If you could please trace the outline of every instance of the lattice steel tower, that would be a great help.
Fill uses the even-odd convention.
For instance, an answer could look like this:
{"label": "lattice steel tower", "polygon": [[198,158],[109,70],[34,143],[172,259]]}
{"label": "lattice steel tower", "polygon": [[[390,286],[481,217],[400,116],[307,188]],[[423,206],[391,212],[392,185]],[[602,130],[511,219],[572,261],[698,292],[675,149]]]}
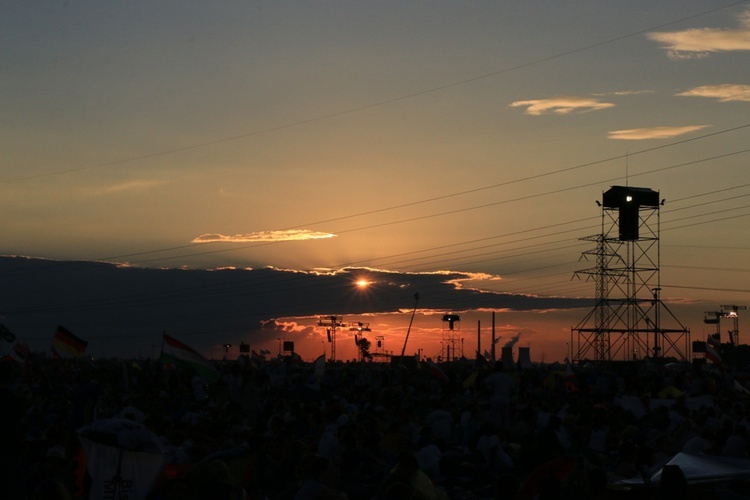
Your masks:
{"label": "lattice steel tower", "polygon": [[[660,298],[660,208],[659,193],[648,188],[614,186],[603,194],[601,206],[602,233],[582,240],[595,242],[595,248],[582,254],[582,260],[596,260],[596,267],[575,272],[577,277],[595,281],[596,293],[596,305],[571,332],[571,347],[572,361],[592,360],[601,361],[641,359],[645,357],[674,357],[686,362],[689,344],[689,330],[679,322]],[[672,325],[669,329],[662,326],[665,321]]]}
{"label": "lattice steel tower", "polygon": [[458,359],[463,356],[463,351],[461,343],[460,316],[453,314],[445,314],[442,319],[443,324],[442,333],[442,348],[441,357],[442,361],[448,362],[452,360]]}
{"label": "lattice steel tower", "polygon": [[338,329],[345,326],[343,318],[339,316],[332,315],[325,317],[320,317],[319,319],[318,326],[326,327],[326,330],[328,341],[331,345],[331,360],[336,362],[336,333]]}

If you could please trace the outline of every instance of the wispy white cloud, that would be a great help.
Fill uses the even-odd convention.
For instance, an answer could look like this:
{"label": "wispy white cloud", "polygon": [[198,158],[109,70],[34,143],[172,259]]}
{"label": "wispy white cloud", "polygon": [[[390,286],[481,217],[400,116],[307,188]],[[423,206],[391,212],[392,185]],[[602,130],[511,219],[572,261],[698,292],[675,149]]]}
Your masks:
{"label": "wispy white cloud", "polygon": [[712,53],[731,51],[745,51],[750,50],[750,8],[738,16],[739,25],[738,29],[704,28],[695,28],[686,30],[670,32],[659,32],[649,33],[647,37],[662,44],[663,48],[667,51],[669,57],[673,59],[686,59],[706,57]]}
{"label": "wispy white cloud", "polygon": [[660,139],[670,138],[682,135],[709,127],[708,125],[695,125],[693,126],[671,127],[664,126],[658,127],[644,128],[610,131],[607,138],[619,140],[637,140]]}
{"label": "wispy white cloud", "polygon": [[564,96],[546,99],[516,101],[511,103],[509,107],[526,107],[525,114],[534,115],[540,115],[549,113],[556,114],[569,114],[575,112],[586,112],[610,108],[615,106],[615,104],[588,97]]}
{"label": "wispy white cloud", "polygon": [[609,95],[618,96],[625,96],[647,94],[651,94],[655,92],[652,90],[625,90],[621,91],[616,91],[601,93],[596,93],[592,95],[599,96],[611,96]]}
{"label": "wispy white cloud", "polygon": [[750,85],[732,84],[722,84],[718,85],[709,85],[701,86],[676,94],[678,96],[691,96],[713,98],[722,102],[739,101],[750,102]]}
{"label": "wispy white cloud", "polygon": [[127,192],[144,191],[163,184],[161,181],[145,180],[133,180],[97,188],[94,190],[94,194],[100,196]]}
{"label": "wispy white cloud", "polygon": [[243,234],[229,235],[224,235],[216,233],[208,233],[198,236],[190,242],[194,243],[228,242],[233,243],[264,242],[293,241],[333,238],[336,234],[306,230],[275,230],[273,231],[263,231]]}

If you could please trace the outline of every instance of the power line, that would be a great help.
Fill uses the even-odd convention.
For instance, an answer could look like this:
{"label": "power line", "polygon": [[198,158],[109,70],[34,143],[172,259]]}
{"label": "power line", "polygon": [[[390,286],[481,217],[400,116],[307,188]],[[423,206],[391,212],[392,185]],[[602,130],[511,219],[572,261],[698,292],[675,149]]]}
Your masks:
{"label": "power line", "polygon": [[[552,175],[564,173],[577,169],[623,158],[625,154],[613,157],[604,159],[567,168],[514,180],[477,188],[460,192],[443,195],[423,200],[416,201],[355,214],[329,219],[308,224],[309,225],[316,225],[355,218],[387,211],[410,207],[421,204],[442,200],[453,197],[461,196],[482,191],[510,185],[525,181],[533,180]],[[398,221],[393,221],[378,225],[354,228],[341,231],[343,233],[366,230],[378,227],[422,220],[426,218],[438,217],[473,210],[483,209],[501,204],[544,196],[550,194],[588,187],[592,185],[608,181],[601,181],[597,183],[588,184],[581,186],[575,186],[545,193],[539,193],[525,197],[472,207],[466,207],[452,211],[443,212],[431,214],[421,217],[417,217]],[[142,157],[141,159],[185,150],[237,139],[280,129],[312,122],[354,112],[358,110],[381,105],[386,104],[421,94],[417,93],[391,100],[373,104],[343,112],[322,116],[318,118],[294,123],[284,126],[260,131],[247,135],[224,139],[216,142],[197,145],[177,150],[166,151]],[[684,140],[673,143],[652,148],[645,149],[635,153],[629,153],[628,156],[632,156],[658,150],[717,135],[746,128],[750,125],[748,124],[733,128]],[[639,175],[648,175],[657,172],[683,166],[691,165],[702,162],[747,152],[749,150],[743,150],[709,158],[663,168],[631,176],[632,177]],[[172,257],[166,257],[162,259],[152,259],[155,260],[160,260],[213,253],[228,251],[234,251],[246,248],[253,248],[259,246],[265,246],[265,244],[256,244],[246,246],[227,249],[214,252],[204,252]],[[185,245],[181,246],[135,253],[126,256],[133,256],[151,254],[187,248],[194,248],[196,245]],[[495,73],[467,80],[453,84],[424,91],[421,93],[426,93],[433,92],[479,79],[502,73],[500,72]],[[133,297],[143,300],[158,300],[160,297],[159,293],[154,295],[137,295]],[[126,160],[122,160],[118,162],[110,162],[100,166],[108,166],[136,160],[140,158],[133,158]],[[112,306],[112,302],[107,302],[103,300],[97,304],[93,304],[92,307]],[[737,209],[729,209],[722,211],[688,217],[687,218],[701,217]],[[698,223],[672,228],[670,229],[678,229],[709,222],[700,222]],[[553,57],[561,57],[587,48],[577,49],[577,50]],[[0,181],[1,182],[12,182],[36,177],[28,177],[21,179],[12,179],[8,181]],[[542,60],[519,66],[515,69],[542,62]],[[749,214],[744,214],[717,220],[726,220],[731,218],[742,217]],[[69,172],[56,172],[58,173],[43,174],[40,176],[53,175],[57,175]],[[81,170],[89,168],[95,168],[96,166],[82,167],[73,171]],[[587,47],[588,48],[609,43],[609,41],[597,44]],[[558,226],[561,224],[568,224],[568,222],[548,226],[547,229]],[[669,24],[686,20],[697,16],[692,16]],[[492,238],[506,237],[509,235],[493,236]],[[535,229],[521,232],[539,231],[540,228]],[[230,290],[224,288],[223,293],[230,293]],[[740,4],[746,2],[737,2],[728,6]],[[194,290],[196,296],[200,296],[200,292]],[[716,202],[708,202],[701,205],[711,204]],[[696,208],[695,206],[678,209]],[[707,12],[713,12],[720,9],[714,9]],[[151,261],[145,260],[139,262],[149,262]],[[501,71],[503,72],[512,70],[511,69]],[[677,219],[670,222],[678,220],[686,220],[684,219]],[[292,228],[297,228],[302,226],[295,226]],[[189,298],[187,294],[183,296]],[[419,260],[419,258],[415,258],[414,260]],[[372,259],[376,261],[381,259]],[[659,28],[666,26],[667,25],[663,25]],[[545,237],[544,235],[537,238]],[[650,28],[652,30],[658,28]],[[552,59],[548,57],[546,60]],[[553,235],[559,233],[551,233]],[[115,300],[114,304],[118,304]],[[728,7],[726,6],[721,9]]]}
{"label": "power line", "polygon": [[[533,199],[548,195],[561,193],[598,185],[608,182],[613,182],[621,179],[621,176],[608,179],[554,190],[542,193],[537,193],[525,196],[479,205],[408,218],[336,231],[337,234],[343,234],[363,231],[378,228],[419,221],[497,206],[505,204]],[[274,244],[279,242],[268,242],[249,245],[244,245],[232,248],[182,254],[173,256],[130,262],[136,264],[180,258],[228,252]],[[630,177],[643,176],[674,169],[694,165],[705,162],[750,152],[750,148],[692,161],[630,175]],[[538,176],[523,179],[529,180]],[[750,126],[749,124],[742,127]]]}
{"label": "power line", "polygon": [[741,0],[664,23],[569,50],[499,70],[387,99],[309,118],[299,120],[246,133],[180,147],[132,157],[68,169],[0,180],[0,184],[30,180],[73,173],[88,170],[116,166],[143,160],[202,148],[230,142],[310,124],[360,112],[427,95],[516,71],[590,50],[685,22],[746,3],[750,0]]}
{"label": "power line", "polygon": [[695,266],[677,265],[663,265],[660,267],[669,268],[683,269],[698,270],[715,271],[728,272],[750,272],[750,268],[724,267]]}
{"label": "power line", "polygon": [[697,290],[712,291],[726,292],[739,293],[750,293],[750,289],[740,289],[728,288],[710,287],[688,286],[678,285],[662,284],[661,286],[664,288],[687,289]]}
{"label": "power line", "polygon": [[[263,287],[263,280],[244,278],[228,284],[208,285],[196,286],[190,289],[181,288],[177,289],[134,294],[111,298],[104,298],[82,303],[63,303],[48,307],[36,305],[16,309],[6,310],[6,314],[19,314],[44,311],[67,310],[76,309],[80,310],[130,306],[134,306],[144,303],[152,304],[155,300],[164,305],[166,299],[173,303],[200,297],[206,298],[208,293],[214,298],[229,295],[234,296],[244,290],[244,294],[253,293],[252,289],[266,291],[274,291],[267,287]],[[741,214],[680,226],[672,229],[678,229],[692,226],[712,223],[746,216],[750,214]],[[277,290],[283,290],[285,286],[284,282],[277,280],[273,281],[267,280]],[[307,283],[303,286],[313,289],[318,287],[319,283]],[[250,284],[252,290],[246,290],[238,287]],[[705,215],[723,213],[734,209],[713,212]],[[694,218],[694,215],[673,221],[674,222]],[[556,266],[544,266],[544,268],[558,267]],[[349,266],[342,263],[341,268]],[[519,241],[538,238],[534,237]],[[292,281],[287,281],[288,285]]]}
{"label": "power line", "polygon": [[[401,257],[410,254],[415,255],[422,254],[426,251],[439,249],[446,249],[451,247],[455,248],[473,243],[512,236],[517,236],[522,234],[547,230],[578,222],[584,222],[588,220],[596,219],[598,217],[590,217],[592,218],[581,219],[577,221],[569,221],[505,234],[482,238],[466,242],[462,242],[429,249],[399,254]],[[506,241],[491,245],[486,245],[469,249],[457,250],[427,257],[412,257],[414,258],[399,261],[391,262],[390,265],[407,263],[408,262],[423,261],[427,258],[432,259],[436,257],[445,256],[451,254],[464,253],[467,251],[475,251],[479,249],[492,247],[550,237],[561,234],[580,231],[580,228],[576,229],[555,232],[519,239],[512,241]],[[706,214],[696,215],[670,221],[673,223],[679,221],[697,217],[706,216],[738,209],[734,208]],[[153,294],[138,294],[134,296],[134,300],[148,300],[158,298],[158,293],[155,297]],[[171,297],[179,299],[179,295],[184,295],[184,298],[189,298],[200,291],[195,290],[189,294],[185,295],[185,291],[181,290],[178,294],[173,293]],[[108,301],[102,300],[90,306],[107,307],[111,305]],[[717,191],[710,193],[701,193],[703,194],[682,198],[685,200],[716,193]],[[370,261],[381,261],[395,256],[370,259]],[[128,298],[115,299],[115,306]],[[543,196],[550,193],[539,193],[533,196]],[[673,168],[676,166],[671,166],[656,170],[663,170]],[[350,263],[342,266],[351,266],[357,263]],[[433,260],[432,264],[441,262]],[[697,162],[693,161],[686,164],[692,164]],[[746,214],[743,214],[735,217],[741,217]],[[706,159],[697,161],[708,161]],[[575,187],[564,189],[574,189]],[[472,257],[462,257],[466,259]],[[679,227],[688,227],[689,225]],[[738,207],[740,209],[746,207]]]}

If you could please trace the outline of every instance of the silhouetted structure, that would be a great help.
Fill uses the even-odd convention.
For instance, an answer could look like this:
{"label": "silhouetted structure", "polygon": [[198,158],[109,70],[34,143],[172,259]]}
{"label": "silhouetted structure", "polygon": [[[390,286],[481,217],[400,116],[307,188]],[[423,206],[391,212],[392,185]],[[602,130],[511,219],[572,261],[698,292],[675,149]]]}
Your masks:
{"label": "silhouetted structure", "polygon": [[502,348],[501,355],[501,362],[503,366],[506,370],[512,370],[515,364],[513,356],[513,346],[511,343],[510,345],[506,345]]}
{"label": "silhouetted structure", "polygon": [[445,314],[442,319],[443,324],[442,333],[442,360],[449,361],[453,359],[457,359],[463,356],[463,352],[461,344],[460,316],[453,314]]}
{"label": "silhouetted structure", "polygon": [[520,368],[528,368],[532,365],[530,355],[530,347],[518,347],[518,358],[517,363]]}
{"label": "silhouetted structure", "polygon": [[[597,247],[583,253],[584,260],[595,259],[596,267],[576,272],[576,276],[584,275],[596,283],[596,305],[571,332],[573,362],[589,359],[600,361],[640,359],[649,356],[656,358],[670,356],[686,361],[689,350],[689,330],[678,321],[660,298],[660,208],[659,193],[648,188],[614,186],[603,194],[601,205],[602,233],[582,240],[595,242]],[[665,328],[662,324],[665,319],[674,324],[673,328]]]}
{"label": "silhouetted structure", "polygon": [[366,332],[371,332],[369,325],[369,323],[358,322],[349,324],[349,330],[355,332],[354,340],[358,350],[358,357],[359,361],[372,360],[373,356],[370,352],[371,341],[365,337]]}
{"label": "silhouetted structure", "polygon": [[343,318],[339,316],[331,315],[332,316],[322,317],[319,319],[318,326],[327,327],[326,330],[328,342],[331,343],[331,354],[330,359],[334,362],[336,359],[336,332],[338,328],[344,327]]}
{"label": "silhouetted structure", "polygon": [[724,316],[731,319],[733,324],[733,329],[728,331],[729,335],[729,342],[733,345],[739,345],[739,317],[738,310],[746,310],[746,306],[730,305],[723,305],[721,306],[724,311]]}

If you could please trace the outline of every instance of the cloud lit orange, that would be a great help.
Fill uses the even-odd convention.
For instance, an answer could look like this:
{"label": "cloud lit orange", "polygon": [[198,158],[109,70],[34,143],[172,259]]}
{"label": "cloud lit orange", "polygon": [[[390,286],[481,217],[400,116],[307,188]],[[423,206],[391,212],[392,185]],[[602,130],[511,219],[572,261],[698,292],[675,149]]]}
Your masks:
{"label": "cloud lit orange", "polygon": [[718,99],[720,102],[741,101],[750,102],[750,85],[732,84],[721,84],[717,85],[706,85],[693,88],[675,95],[680,96],[692,96]]}
{"label": "cloud lit orange", "polygon": [[647,34],[648,38],[661,43],[664,49],[668,50],[668,56],[673,59],[703,58],[712,53],[731,51],[745,51],[750,50],[750,8],[738,17],[741,26],[736,29],[704,28],[696,28],[671,32],[659,32]]}
{"label": "cloud lit orange", "polygon": [[197,243],[228,242],[238,243],[261,242],[293,241],[319,239],[326,239],[335,237],[336,235],[329,233],[306,230],[280,230],[276,231],[264,231],[251,233],[231,235],[224,235],[216,233],[206,233],[195,238],[190,242]]}
{"label": "cloud lit orange", "polygon": [[696,125],[694,126],[672,127],[665,126],[659,127],[644,128],[610,131],[608,135],[609,139],[628,140],[662,139],[675,137],[709,127],[706,125]]}
{"label": "cloud lit orange", "polygon": [[534,115],[540,115],[549,113],[558,114],[567,114],[575,112],[586,112],[605,109],[614,107],[615,104],[587,97],[568,96],[544,99],[516,101],[511,103],[509,107],[526,107],[525,114]]}

